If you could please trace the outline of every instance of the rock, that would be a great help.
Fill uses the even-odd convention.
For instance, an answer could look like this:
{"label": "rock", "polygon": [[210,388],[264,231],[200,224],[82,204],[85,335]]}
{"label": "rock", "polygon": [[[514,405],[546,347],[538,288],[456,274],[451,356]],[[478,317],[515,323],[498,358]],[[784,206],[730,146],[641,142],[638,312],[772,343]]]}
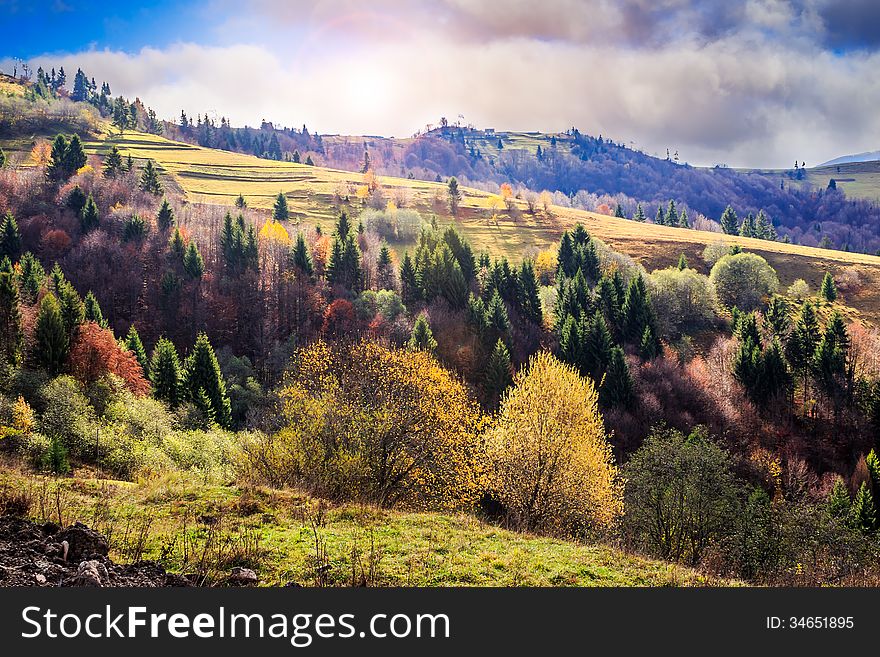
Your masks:
{"label": "rock", "polygon": [[241,567],[234,567],[232,570],[230,575],[227,579],[227,584],[234,586],[248,586],[257,584],[258,580],[258,576],[252,569]]}
{"label": "rock", "polygon": [[46,576],[40,573],[36,573],[34,577],[37,585],[42,586],[46,584],[47,582]]}
{"label": "rock", "polygon": [[110,584],[110,578],[106,567],[100,561],[94,560],[87,560],[80,563],[74,576],[66,580],[61,584],[64,586],[81,586],[102,587]]}
{"label": "rock", "polygon": [[105,557],[109,551],[109,546],[107,541],[102,535],[81,523],[77,522],[75,524],[61,531],[53,537],[53,541],[63,544],[65,540],[69,546],[66,555],[66,560],[75,563],[98,556]]}

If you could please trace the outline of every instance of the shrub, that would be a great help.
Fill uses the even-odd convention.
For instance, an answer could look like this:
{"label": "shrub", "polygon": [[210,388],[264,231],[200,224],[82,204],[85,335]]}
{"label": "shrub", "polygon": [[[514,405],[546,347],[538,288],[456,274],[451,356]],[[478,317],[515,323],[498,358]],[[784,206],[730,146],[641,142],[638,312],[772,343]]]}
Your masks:
{"label": "shrub", "polygon": [[715,288],[719,299],[726,307],[736,307],[747,312],[758,308],[779,288],[779,282],[775,271],[764,258],[752,253],[740,253],[733,255],[724,255],[713,267],[709,277]]}
{"label": "shrub", "polygon": [[653,272],[648,278],[651,295],[651,302],[659,324],[661,336],[668,340],[675,340],[683,334],[706,327],[714,321],[718,305],[715,291],[708,278],[692,269],[682,269],[670,268]]}
{"label": "shrub", "polygon": [[63,375],[51,380],[43,389],[41,393],[45,409],[40,417],[38,428],[41,433],[54,439],[59,438],[73,455],[80,456],[93,453],[94,438],[97,427],[94,411],[84,394],[81,386],[75,379],[67,375]]}
{"label": "shrub", "polygon": [[575,370],[546,352],[541,352],[530,360],[527,369],[517,375],[514,384],[502,398],[499,413],[487,433],[487,448],[492,470],[492,489],[512,520],[523,528],[579,536],[589,529],[610,527],[623,512],[621,484],[598,409],[597,394],[591,382],[579,376]]}
{"label": "shrub", "polygon": [[796,279],[789,287],[786,295],[797,301],[802,301],[810,296],[810,288],[804,279]]}

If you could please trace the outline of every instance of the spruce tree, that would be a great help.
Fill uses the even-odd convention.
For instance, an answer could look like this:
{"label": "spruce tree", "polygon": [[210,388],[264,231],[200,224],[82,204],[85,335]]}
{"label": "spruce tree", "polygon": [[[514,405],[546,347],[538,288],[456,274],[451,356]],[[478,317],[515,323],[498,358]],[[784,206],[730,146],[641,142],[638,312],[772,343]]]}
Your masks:
{"label": "spruce tree", "polygon": [[521,264],[518,276],[518,305],[524,318],[538,326],[542,325],[543,317],[537,278],[535,274],[534,267],[530,260],[524,260]]}
{"label": "spruce tree", "polygon": [[595,291],[595,305],[597,310],[603,315],[610,330],[619,337],[620,330],[621,314],[620,298],[616,287],[612,277],[603,276],[597,285]]}
{"label": "spruce tree", "polygon": [[651,328],[652,334],[656,334],[654,326],[654,317],[643,276],[639,275],[631,279],[622,308],[622,322],[623,334],[626,339],[634,343],[641,341],[644,335],[646,326]]}
{"label": "spruce tree", "polygon": [[599,312],[591,320],[582,320],[581,329],[582,333],[580,338],[582,353],[581,370],[582,374],[593,379],[597,386],[601,383],[602,378],[610,362],[613,341],[604,318]]}
{"label": "spruce tree", "polygon": [[85,314],[85,321],[93,322],[102,328],[107,328],[107,323],[104,317],[98,301],[91,289],[87,294],[84,300]]}
{"label": "spruce tree", "polygon": [[223,428],[231,428],[231,405],[226,390],[226,386],[215,354],[207,335],[203,332],[198,335],[192,354],[187,358],[186,376],[187,388],[193,400],[197,402],[199,397],[199,391],[203,390],[208,400],[216,422]]}
{"label": "spruce tree", "polygon": [[625,219],[626,217],[622,207],[619,202],[618,204],[617,202],[615,210],[615,215],[613,215],[617,218]]}
{"label": "spruce tree", "polygon": [[114,144],[105,159],[103,167],[103,176],[106,178],[115,178],[125,172],[125,168],[123,162],[122,157],[117,147]]}
{"label": "spruce tree", "polygon": [[826,509],[830,517],[843,521],[847,519],[852,505],[850,494],[842,478],[838,476],[826,500]]}
{"label": "spruce tree", "polygon": [[674,200],[670,199],[665,217],[665,225],[673,227],[677,226],[679,217],[678,218],[678,213],[675,205]]}
{"label": "spruce tree", "polygon": [[175,227],[174,231],[169,241],[169,250],[179,261],[183,260],[186,250],[186,246],[179,228]]}
{"label": "spruce tree", "polygon": [[204,273],[204,261],[196,245],[194,240],[191,240],[186,248],[183,259],[183,263],[184,271],[191,280],[201,279]]}
{"label": "spruce tree", "polygon": [[276,198],[273,210],[273,220],[278,222],[285,221],[289,218],[289,211],[287,199],[283,193],[279,192]]}
{"label": "spruce tree", "polygon": [[247,208],[247,203],[245,199],[241,193],[240,193],[235,202],[235,206],[240,210]]}
{"label": "spruce tree", "polygon": [[639,203],[637,206],[635,213],[632,218],[634,221],[641,222],[646,222],[646,216],[643,209],[642,205]]}
{"label": "spruce tree", "polygon": [[294,246],[291,253],[291,264],[300,272],[310,279],[314,274],[314,267],[310,252],[306,244],[303,233],[299,232]]}
{"label": "spruce tree", "polygon": [[163,198],[163,201],[157,213],[157,223],[159,228],[163,233],[169,230],[176,222],[174,211],[167,198]]}
{"label": "spruce tree", "polygon": [[175,346],[171,341],[163,337],[159,339],[154,349],[149,368],[149,376],[152,383],[153,393],[156,398],[166,402],[173,409],[185,399],[184,375]]}
{"label": "spruce tree", "polygon": [[490,336],[493,341],[500,338],[506,341],[510,338],[511,325],[506,307],[497,290],[487,305],[487,311],[488,327],[490,331]]}
{"label": "spruce tree", "polygon": [[139,183],[141,189],[151,194],[158,195],[163,192],[163,187],[159,178],[158,170],[154,165],[152,160],[148,160],[142,171]]}
{"label": "spruce tree", "polygon": [[607,407],[626,407],[630,405],[634,396],[634,385],[622,347],[616,346],[611,349],[610,359],[602,386],[599,391],[600,402]]}
{"label": "spruce tree", "polygon": [[74,174],[87,163],[87,157],[85,153],[80,139],[78,135],[74,134],[66,146],[63,158],[63,162],[64,178],[68,178]]}
{"label": "spruce tree", "polygon": [[97,206],[93,197],[90,193],[80,213],[80,223],[83,233],[87,233],[99,226],[100,222],[100,218]]}
{"label": "spruce tree", "polygon": [[794,370],[800,373],[803,379],[803,387],[804,399],[807,398],[808,379],[820,338],[820,330],[813,305],[809,302],[804,302],[798,319],[788,338],[785,346],[786,358]]}
{"label": "spruce tree", "polygon": [[583,358],[583,352],[581,342],[581,333],[578,321],[573,316],[569,315],[564,318],[561,324],[559,347],[559,353],[560,359],[576,368],[580,371]]}
{"label": "spruce tree", "polygon": [[56,298],[52,293],[48,293],[42,299],[36,323],[35,334],[34,359],[36,364],[44,368],[51,377],[57,376],[61,371],[67,358],[69,348],[69,336],[61,312],[61,308]]}
{"label": "spruce tree", "polygon": [[126,349],[135,356],[143,371],[145,377],[149,378],[150,372],[150,363],[148,359],[146,351],[134,324],[132,324],[126,336],[124,343]]}
{"label": "spruce tree", "polygon": [[683,252],[680,256],[677,267],[678,270],[681,271],[688,269],[688,262],[686,257]]}
{"label": "spruce tree", "polygon": [[766,322],[770,327],[775,336],[781,338],[786,336],[790,325],[789,312],[789,305],[783,297],[776,295],[771,299],[764,317]]}
{"label": "spruce tree", "polygon": [[62,134],[58,134],[53,141],[50,154],[49,160],[46,167],[46,175],[49,180],[53,182],[60,182],[68,177],[67,171],[65,167],[65,156],[68,144],[66,137]]}
{"label": "spruce tree", "polygon": [[36,300],[40,290],[45,282],[46,274],[39,260],[30,252],[27,252],[22,255],[20,262],[20,277],[23,297],[27,303],[32,303]]}
{"label": "spruce tree", "polygon": [[419,283],[414,264],[408,252],[405,252],[400,268],[401,294],[403,303],[408,307],[417,302],[421,296]]}
{"label": "spruce tree", "polygon": [[820,292],[822,298],[829,302],[834,302],[837,298],[838,294],[836,286],[833,278],[829,272],[826,272],[821,285]]}
{"label": "spruce tree", "polygon": [[686,208],[684,208],[681,212],[678,219],[678,224],[677,222],[678,227],[683,228],[689,229],[691,227]]}
{"label": "spruce tree", "polygon": [[16,220],[10,211],[7,210],[0,225],[0,258],[8,257],[13,262],[17,262],[21,255],[21,234]]}
{"label": "spruce tree", "polygon": [[647,361],[652,360],[660,355],[662,348],[660,341],[651,325],[647,325],[644,330],[642,337],[639,343],[639,355],[642,360]]}
{"label": "spruce tree", "polygon": [[849,522],[852,527],[866,533],[872,533],[877,527],[876,512],[873,495],[865,482],[862,482],[853,500],[849,513]]}
{"label": "spruce tree", "polygon": [[61,284],[58,288],[58,298],[65,327],[71,340],[78,330],[80,325],[85,321],[85,306],[79,294],[70,282],[65,280]]}
{"label": "spruce tree", "polygon": [[459,188],[458,180],[454,177],[450,177],[447,187],[448,202],[450,211],[453,217],[457,216],[460,203],[462,199],[462,194]]}
{"label": "spruce tree", "polygon": [[412,350],[425,351],[432,354],[438,345],[434,338],[426,315],[423,313],[419,315],[414,324],[408,346]]}
{"label": "spruce tree", "polygon": [[498,339],[487,363],[484,381],[485,390],[492,408],[496,407],[498,401],[508,387],[512,384],[511,363],[509,352],[503,340]]}
{"label": "spruce tree", "polygon": [[731,235],[735,235],[739,233],[739,221],[736,213],[729,204],[723,213],[720,221],[721,227],[724,233]]}
{"label": "spruce tree", "polygon": [[876,494],[880,494],[880,457],[878,457],[876,451],[872,448],[869,452],[866,458],[866,466],[870,475],[872,492]]}
{"label": "spruce tree", "polygon": [[1,147],[0,150],[0,168],[3,168],[7,163],[8,159],[5,153]]}
{"label": "spruce tree", "polygon": [[5,364],[14,367],[21,364],[24,347],[24,335],[18,286],[14,274],[10,271],[1,271],[0,276],[0,356]]}

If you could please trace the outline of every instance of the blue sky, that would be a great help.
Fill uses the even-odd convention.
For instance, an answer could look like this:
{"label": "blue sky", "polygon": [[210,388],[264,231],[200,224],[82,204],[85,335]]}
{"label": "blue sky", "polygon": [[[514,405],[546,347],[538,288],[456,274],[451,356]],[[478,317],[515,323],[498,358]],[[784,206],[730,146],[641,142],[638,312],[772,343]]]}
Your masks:
{"label": "blue sky", "polygon": [[406,136],[445,115],[500,129],[559,131],[575,125],[584,132],[604,135],[658,154],[675,149],[690,163],[741,166],[789,166],[795,158],[813,164],[846,153],[880,148],[880,3],[875,0],[389,0],[202,0],[198,2],[58,0],[52,1],[0,0],[3,40],[0,69],[10,73],[16,57],[47,68],[64,65],[70,77],[77,67],[126,96],[138,96],[165,118],[208,112],[229,117],[237,126],[267,119],[285,125],[307,125],[322,132]]}

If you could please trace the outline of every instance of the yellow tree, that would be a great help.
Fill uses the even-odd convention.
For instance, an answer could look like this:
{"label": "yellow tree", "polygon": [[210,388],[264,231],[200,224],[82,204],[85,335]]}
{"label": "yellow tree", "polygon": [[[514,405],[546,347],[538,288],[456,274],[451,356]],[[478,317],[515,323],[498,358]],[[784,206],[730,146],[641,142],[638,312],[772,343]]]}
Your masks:
{"label": "yellow tree", "polygon": [[514,193],[512,187],[509,183],[505,183],[500,186],[500,196],[504,202],[508,210],[512,210],[515,204],[515,198]]}
{"label": "yellow tree", "polygon": [[514,385],[502,399],[499,413],[487,433],[487,449],[492,469],[492,484],[499,501],[505,506],[513,521],[527,529],[574,535],[578,535],[589,529],[610,527],[621,515],[623,510],[622,482],[615,464],[598,409],[597,394],[591,382],[547,352],[541,352],[531,358],[526,370],[517,375]]}

